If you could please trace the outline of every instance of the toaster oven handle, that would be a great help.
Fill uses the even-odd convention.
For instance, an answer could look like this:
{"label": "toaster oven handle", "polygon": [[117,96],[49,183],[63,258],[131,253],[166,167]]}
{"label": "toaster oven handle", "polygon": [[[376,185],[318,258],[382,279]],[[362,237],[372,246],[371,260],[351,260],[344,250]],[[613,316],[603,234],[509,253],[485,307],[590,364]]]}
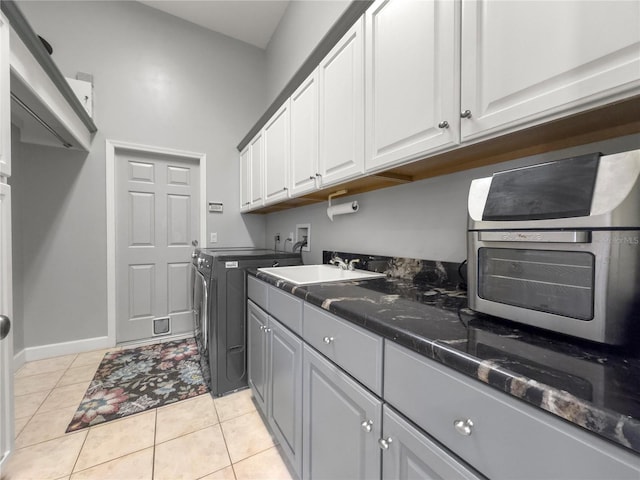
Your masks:
{"label": "toaster oven handle", "polygon": [[591,243],[591,231],[479,231],[477,240],[487,242],[523,242],[546,243]]}

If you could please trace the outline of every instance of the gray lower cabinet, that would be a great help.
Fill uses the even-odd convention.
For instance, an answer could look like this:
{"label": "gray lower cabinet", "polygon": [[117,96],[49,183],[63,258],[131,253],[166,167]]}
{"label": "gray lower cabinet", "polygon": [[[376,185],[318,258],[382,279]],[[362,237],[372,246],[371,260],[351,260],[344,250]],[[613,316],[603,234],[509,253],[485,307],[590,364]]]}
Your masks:
{"label": "gray lower cabinet", "polygon": [[267,390],[267,372],[268,338],[264,333],[268,323],[268,315],[257,306],[253,302],[249,301],[247,310],[248,360],[248,383],[253,393],[254,398],[259,408],[266,414]]}
{"label": "gray lower cabinet", "polygon": [[640,479],[640,459],[634,453],[618,447],[530,405],[495,390],[454,370],[389,341],[385,341],[384,397],[387,402],[444,446],[484,475],[493,479]]}
{"label": "gray lower cabinet", "polygon": [[383,410],[383,436],[379,444],[383,450],[382,459],[382,479],[387,480],[431,480],[440,479],[455,480],[459,479],[472,480],[478,480],[482,478],[421,432],[385,404]]}
{"label": "gray lower cabinet", "polygon": [[379,479],[381,474],[380,449],[377,443],[381,436],[382,401],[370,393],[363,387],[310,347],[305,344],[303,359],[303,420],[305,428],[303,443],[303,478],[312,480],[337,479]]}
{"label": "gray lower cabinet", "polygon": [[288,458],[296,473],[300,475],[302,464],[302,348],[303,343],[301,339],[292,333],[278,322],[270,317],[267,332],[269,337],[270,349],[268,368],[268,388],[267,419],[284,453]]}
{"label": "gray lower cabinet", "polygon": [[248,381],[257,405],[265,416],[273,434],[278,441],[294,472],[299,476],[302,465],[302,340],[249,300],[247,312],[248,334]]}

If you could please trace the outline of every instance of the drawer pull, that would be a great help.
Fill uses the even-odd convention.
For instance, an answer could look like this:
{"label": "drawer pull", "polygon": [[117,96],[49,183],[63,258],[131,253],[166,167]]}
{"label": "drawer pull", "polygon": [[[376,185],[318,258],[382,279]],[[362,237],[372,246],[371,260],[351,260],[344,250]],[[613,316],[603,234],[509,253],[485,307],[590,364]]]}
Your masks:
{"label": "drawer pull", "polygon": [[463,420],[459,419],[454,421],[454,427],[458,433],[464,436],[470,436],[472,433],[472,429],[474,425],[471,419],[467,419]]}
{"label": "drawer pull", "polygon": [[262,325],[259,327],[260,331],[264,331],[266,328],[266,326],[264,325]]}
{"label": "drawer pull", "polygon": [[265,327],[264,332],[267,333],[271,332],[271,328],[266,328]]}
{"label": "drawer pull", "polygon": [[366,420],[361,423],[361,425],[362,429],[366,432],[368,433],[372,431],[373,420]]}
{"label": "drawer pull", "polygon": [[325,336],[323,339],[323,342],[328,345],[334,342],[334,337]]}
{"label": "drawer pull", "polygon": [[391,437],[385,438],[387,439],[382,438],[378,440],[379,447],[383,450],[388,450],[392,442],[392,438]]}

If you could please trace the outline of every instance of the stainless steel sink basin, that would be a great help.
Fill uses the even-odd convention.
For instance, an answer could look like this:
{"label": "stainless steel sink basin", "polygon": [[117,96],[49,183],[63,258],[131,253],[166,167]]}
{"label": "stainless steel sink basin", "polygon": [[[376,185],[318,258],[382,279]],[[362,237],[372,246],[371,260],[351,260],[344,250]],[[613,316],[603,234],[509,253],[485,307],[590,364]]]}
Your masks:
{"label": "stainless steel sink basin", "polygon": [[288,282],[298,285],[305,285],[319,283],[362,280],[385,277],[385,274],[372,272],[361,270],[343,270],[336,266],[323,264],[321,265],[306,265],[282,267],[258,268],[258,271],[264,272],[282,279]]}

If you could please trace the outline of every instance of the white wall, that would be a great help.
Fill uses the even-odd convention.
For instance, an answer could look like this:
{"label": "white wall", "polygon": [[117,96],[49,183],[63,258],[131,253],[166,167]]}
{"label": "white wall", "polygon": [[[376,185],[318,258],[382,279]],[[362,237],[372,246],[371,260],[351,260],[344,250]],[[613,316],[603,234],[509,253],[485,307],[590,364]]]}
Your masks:
{"label": "white wall", "polygon": [[[352,196],[334,198],[333,203],[358,200],[360,208],[357,213],[335,217],[332,223],[326,215],[327,202],[270,214],[267,217],[266,233],[267,245],[273,245],[273,236],[279,232],[283,239],[300,223],[311,223],[311,251],[303,254],[304,263],[322,263],[322,250],[362,253],[456,262],[466,259],[467,194],[472,179],[488,176],[497,171],[554,160],[597,151],[605,154],[640,148],[640,136],[633,135],[612,140],[525,158],[503,163]],[[287,243],[287,251],[292,247]]]}
{"label": "white wall", "polygon": [[54,49],[53,59],[65,76],[74,77],[77,71],[93,74],[95,98],[94,120],[99,129],[89,155],[60,149],[22,145],[13,160],[14,221],[23,235],[22,258],[14,264],[23,266],[15,278],[23,278],[24,304],[24,341],[27,348],[107,335],[106,265],[105,139],[110,139],[206,153],[208,200],[224,202],[224,214],[208,214],[208,231],[218,231],[219,245],[264,245],[264,216],[239,216],[239,177],[236,145],[266,108],[265,51],[206,30],[135,2],[19,2],[20,8],[36,31],[50,42]]}
{"label": "white wall", "polygon": [[267,100],[270,104],[282,90],[324,36],[342,14],[351,2],[350,0],[293,0],[289,4],[277,29],[267,47]]}

